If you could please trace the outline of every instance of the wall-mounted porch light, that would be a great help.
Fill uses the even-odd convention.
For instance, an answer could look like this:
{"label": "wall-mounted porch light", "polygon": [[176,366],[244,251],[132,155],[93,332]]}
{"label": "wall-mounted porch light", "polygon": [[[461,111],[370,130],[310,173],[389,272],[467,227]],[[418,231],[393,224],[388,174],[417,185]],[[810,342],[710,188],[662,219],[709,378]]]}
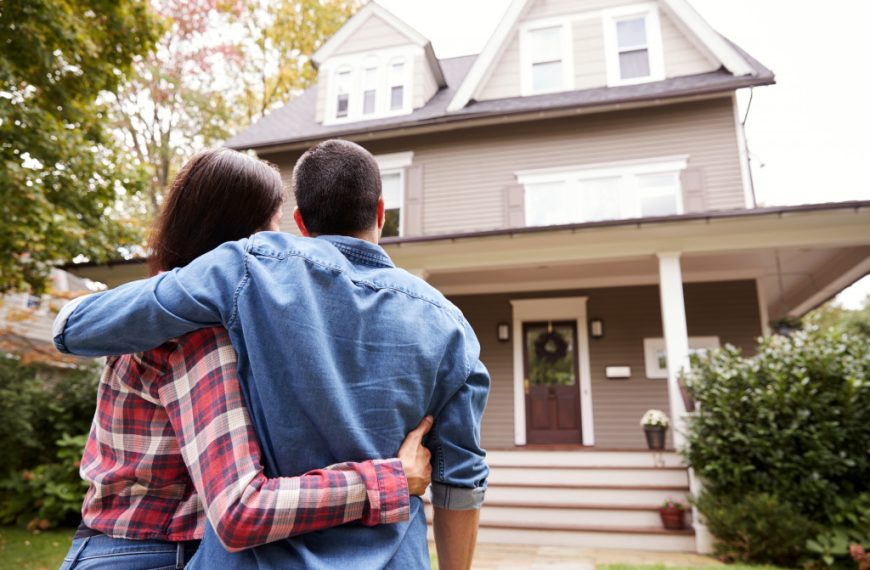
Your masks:
{"label": "wall-mounted porch light", "polygon": [[501,342],[506,342],[510,340],[510,327],[509,323],[502,322],[497,324],[497,339]]}
{"label": "wall-mounted porch light", "polygon": [[604,327],[602,319],[597,318],[590,320],[589,324],[590,336],[593,338],[600,338],[604,336]]}

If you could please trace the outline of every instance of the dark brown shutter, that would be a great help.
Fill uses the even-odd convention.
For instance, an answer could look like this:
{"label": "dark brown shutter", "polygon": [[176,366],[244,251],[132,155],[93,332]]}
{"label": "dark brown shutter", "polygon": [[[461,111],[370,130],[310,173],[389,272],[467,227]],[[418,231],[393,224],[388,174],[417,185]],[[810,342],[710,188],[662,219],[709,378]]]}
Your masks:
{"label": "dark brown shutter", "polygon": [[422,165],[409,166],[406,171],[404,215],[404,236],[418,236],[423,234],[423,169]]}

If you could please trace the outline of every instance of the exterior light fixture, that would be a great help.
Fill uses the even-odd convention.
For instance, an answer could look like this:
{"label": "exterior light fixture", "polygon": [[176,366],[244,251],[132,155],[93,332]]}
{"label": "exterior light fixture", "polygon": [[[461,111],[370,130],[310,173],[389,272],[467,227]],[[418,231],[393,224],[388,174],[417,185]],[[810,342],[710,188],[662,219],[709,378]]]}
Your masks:
{"label": "exterior light fixture", "polygon": [[497,324],[497,339],[501,342],[506,342],[510,340],[510,327],[509,323],[502,322]]}
{"label": "exterior light fixture", "polygon": [[590,336],[593,338],[602,338],[604,335],[604,325],[602,319],[597,318],[591,320],[589,324]]}

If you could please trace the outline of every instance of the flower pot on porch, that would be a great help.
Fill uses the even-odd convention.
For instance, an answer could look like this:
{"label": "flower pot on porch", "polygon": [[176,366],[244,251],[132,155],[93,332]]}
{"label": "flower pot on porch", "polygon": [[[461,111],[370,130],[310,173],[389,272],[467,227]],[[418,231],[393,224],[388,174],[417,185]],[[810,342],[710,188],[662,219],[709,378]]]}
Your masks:
{"label": "flower pot on porch", "polygon": [[685,527],[685,510],[681,508],[669,507],[659,508],[660,518],[665,529],[670,530],[683,530]]}
{"label": "flower pot on porch", "polygon": [[663,450],[665,447],[666,428],[658,426],[645,426],[644,429],[648,448],[652,450]]}

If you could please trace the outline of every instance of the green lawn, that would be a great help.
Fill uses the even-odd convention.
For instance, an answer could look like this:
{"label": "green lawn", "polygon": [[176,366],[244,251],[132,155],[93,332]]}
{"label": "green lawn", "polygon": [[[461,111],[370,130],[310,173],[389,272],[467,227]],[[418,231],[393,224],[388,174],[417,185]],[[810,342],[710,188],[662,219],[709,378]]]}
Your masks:
{"label": "green lawn", "polygon": [[598,566],[598,570],[697,570],[704,567],[708,570],[784,570],[775,566],[754,566],[750,564],[729,564],[726,566],[666,566],[663,564],[651,564],[634,566],[630,564],[603,564]]}
{"label": "green lawn", "polygon": [[32,532],[15,527],[3,526],[0,530],[0,568],[7,570],[23,569],[25,570],[58,569],[69,547],[74,529],[66,529]]}

